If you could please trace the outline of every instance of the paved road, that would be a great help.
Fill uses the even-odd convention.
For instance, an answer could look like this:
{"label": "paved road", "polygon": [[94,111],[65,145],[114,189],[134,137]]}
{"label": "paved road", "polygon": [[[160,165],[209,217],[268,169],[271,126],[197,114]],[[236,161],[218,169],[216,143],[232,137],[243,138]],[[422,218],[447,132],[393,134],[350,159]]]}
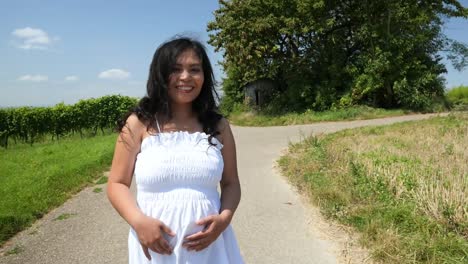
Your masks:
{"label": "paved road", "polygon": [[[289,142],[295,142],[312,133],[329,133],[344,129],[372,125],[382,125],[405,121],[425,119],[434,115],[413,115],[400,117],[359,121],[318,123],[310,125],[260,128],[254,127],[233,127],[237,145],[239,174],[241,178],[242,190],[242,200],[234,219],[233,224],[246,263],[263,263],[276,264],[293,263],[297,264],[308,263],[326,264],[331,263],[351,263],[351,260],[344,260],[343,253],[348,254],[339,242],[323,232],[323,220],[317,214],[315,209],[305,205],[299,196],[276,171],[273,167],[282,150],[287,147]],[[127,263],[127,250],[126,246],[128,231],[128,227],[108,203],[104,192],[98,193],[92,192],[95,187],[85,188],[62,206],[54,210],[38,221],[30,228],[14,238],[0,251],[4,253],[16,247],[20,253],[0,257],[0,263],[23,264],[32,263],[36,264],[91,263]],[[53,220],[63,214],[71,214],[66,220]],[[99,186],[105,190],[105,185]]]}

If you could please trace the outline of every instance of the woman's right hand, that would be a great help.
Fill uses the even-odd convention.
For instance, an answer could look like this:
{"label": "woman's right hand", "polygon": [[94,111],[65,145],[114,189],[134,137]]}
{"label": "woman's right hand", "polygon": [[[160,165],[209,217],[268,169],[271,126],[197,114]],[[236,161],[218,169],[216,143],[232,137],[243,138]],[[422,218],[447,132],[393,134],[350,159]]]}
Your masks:
{"label": "woman's right hand", "polygon": [[133,227],[137,234],[143,250],[146,257],[151,261],[151,257],[148,248],[160,254],[166,254],[171,255],[173,250],[164,236],[164,232],[165,233],[171,236],[175,236],[175,233],[167,226],[162,222],[156,219],[149,217],[145,215],[141,215],[138,219]]}

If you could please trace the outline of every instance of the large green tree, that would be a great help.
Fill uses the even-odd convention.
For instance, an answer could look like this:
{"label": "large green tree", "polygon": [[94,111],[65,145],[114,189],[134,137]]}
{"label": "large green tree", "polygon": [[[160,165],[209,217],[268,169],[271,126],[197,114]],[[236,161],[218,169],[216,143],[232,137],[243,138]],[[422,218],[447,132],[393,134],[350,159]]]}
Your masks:
{"label": "large green tree", "polygon": [[227,75],[223,85],[227,102],[233,103],[242,101],[243,85],[260,78],[271,78],[279,83],[274,104],[290,110],[301,110],[306,108],[325,109],[333,105],[346,105],[356,103],[363,103],[381,107],[398,107],[423,108],[430,104],[432,98],[443,95],[443,80],[439,75],[446,71],[441,61],[441,51],[449,51],[448,57],[456,62],[459,68],[466,66],[468,54],[466,45],[448,39],[440,32],[445,19],[451,17],[467,17],[468,12],[458,1],[444,0],[430,1],[404,0],[371,1],[345,0],[341,1],[303,0],[221,0],[219,9],[215,11],[215,19],[208,24],[211,45],[224,53],[223,67]]}

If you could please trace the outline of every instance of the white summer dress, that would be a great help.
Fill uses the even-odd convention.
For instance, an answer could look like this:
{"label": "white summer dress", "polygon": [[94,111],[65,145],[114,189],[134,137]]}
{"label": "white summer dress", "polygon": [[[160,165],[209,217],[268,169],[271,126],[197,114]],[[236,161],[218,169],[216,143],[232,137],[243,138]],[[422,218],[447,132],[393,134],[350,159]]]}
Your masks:
{"label": "white summer dress", "polygon": [[152,260],[147,260],[136,233],[131,227],[128,242],[130,264],[156,263],[161,264],[212,264],[237,264],[243,262],[232,227],[229,225],[221,235],[208,247],[201,251],[188,251],[182,245],[184,237],[202,231],[204,226],[199,226],[194,222],[209,215],[219,214],[220,204],[220,197],[217,190],[217,186],[221,179],[224,165],[221,150],[223,146],[214,136],[211,140],[216,146],[209,145],[208,135],[203,132],[190,133],[185,131],[171,132],[161,132],[158,122],[158,134],[152,135],[143,139],[140,152],[137,156],[134,171],[134,175],[137,188],[137,204],[144,214],[159,220],[168,226],[177,234],[173,237],[165,236],[173,248],[173,255],[162,255],[149,250]]}

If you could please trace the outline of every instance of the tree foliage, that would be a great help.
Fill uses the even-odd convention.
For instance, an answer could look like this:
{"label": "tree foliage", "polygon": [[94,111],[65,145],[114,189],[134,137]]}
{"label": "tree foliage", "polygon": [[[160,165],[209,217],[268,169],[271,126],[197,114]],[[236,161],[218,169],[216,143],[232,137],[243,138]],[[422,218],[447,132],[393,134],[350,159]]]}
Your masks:
{"label": "tree foliage", "polygon": [[261,78],[269,78],[278,82],[278,90],[272,92],[277,96],[272,103],[293,111],[309,108],[320,110],[336,106],[346,106],[352,104],[366,104],[378,107],[404,107],[419,109],[427,107],[435,96],[443,96],[443,80],[440,75],[447,70],[441,62],[441,51],[449,51],[448,56],[461,69],[467,65],[468,52],[465,44],[447,39],[441,32],[445,17],[467,17],[468,12],[458,1],[446,0],[421,1],[417,0],[360,1],[354,0],[333,1],[315,0],[221,0],[219,9],[214,12],[215,19],[207,25],[211,33],[209,42],[218,51],[223,51],[224,57],[222,64],[227,75],[223,86],[226,101],[232,102],[242,102],[243,85]]}

